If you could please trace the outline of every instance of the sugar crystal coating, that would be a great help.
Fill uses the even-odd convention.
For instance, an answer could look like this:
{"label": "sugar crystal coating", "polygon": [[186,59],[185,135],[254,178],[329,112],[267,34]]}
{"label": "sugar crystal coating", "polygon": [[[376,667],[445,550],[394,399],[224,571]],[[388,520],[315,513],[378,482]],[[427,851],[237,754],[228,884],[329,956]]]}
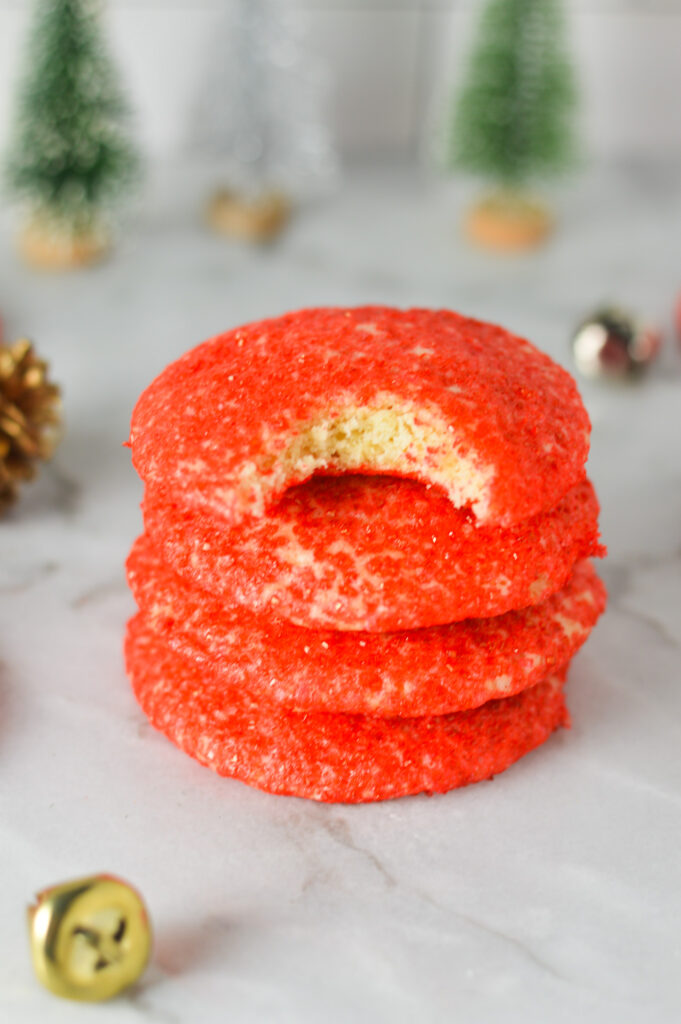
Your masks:
{"label": "sugar crystal coating", "polygon": [[505,697],[537,683],[570,659],[586,638],[605,605],[604,589],[589,562],[580,563],[567,586],[540,605],[490,619],[478,619],[424,629],[389,633],[371,633],[312,630],[266,616],[255,615],[186,584],[165,565],[144,535],[135,544],[128,560],[128,579],[134,595],[149,625],[175,650],[203,666],[207,676],[219,678],[227,686],[263,700],[299,710],[359,713],[388,716],[436,715],[473,707],[494,698]]}
{"label": "sugar crystal coating", "polygon": [[135,695],[150,722],[182,750],[219,774],[230,776],[267,791],[330,802],[367,802],[423,792],[440,793],[494,776],[545,741],[558,726],[569,724],[562,691],[564,668],[545,681],[505,700],[491,701],[474,710],[436,717],[388,719],[357,715],[301,714],[254,701],[237,688],[231,688],[168,648],[139,615],[129,623],[126,639],[126,662]]}
{"label": "sugar crystal coating", "polygon": [[598,504],[591,483],[584,481],[568,491],[555,508],[507,528],[477,526],[471,512],[455,508],[441,492],[406,479],[347,475],[333,478],[316,478],[288,491],[280,503],[265,516],[248,518],[232,529],[218,516],[182,506],[166,491],[148,489],[143,506],[146,528],[166,561],[189,582],[258,613],[265,613],[313,628],[383,631],[411,629],[458,621],[465,618],[493,616],[542,601],[566,583],[577,561],[601,551],[598,542]]}
{"label": "sugar crystal coating", "polygon": [[142,394],[133,413],[130,436],[133,461],[145,483],[145,528],[127,560],[129,581],[141,611],[128,625],[125,660],[137,699],[152,723],[184,751],[220,773],[273,792],[327,801],[362,802],[421,792],[441,792],[497,774],[568,722],[562,691],[568,661],[585,640],[605,605],[605,591],[586,558],[604,552],[598,543],[597,502],[585,475],[590,425],[573,380],[546,355],[504,329],[446,312],[368,306],[355,309],[312,309],[244,326],[207,341],[169,366]]}
{"label": "sugar crystal coating", "polygon": [[147,484],[171,487],[185,505],[219,513],[233,523],[271,507],[289,487],[308,478],[317,470],[391,473],[439,486],[456,506],[471,507],[479,522],[507,525],[553,507],[584,475],[591,426],[572,378],[546,355],[504,329],[450,312],[368,306],[351,309],[309,309],[240,327],[203,343],[166,368],[141,396],[133,412],[130,439],[134,464]]}

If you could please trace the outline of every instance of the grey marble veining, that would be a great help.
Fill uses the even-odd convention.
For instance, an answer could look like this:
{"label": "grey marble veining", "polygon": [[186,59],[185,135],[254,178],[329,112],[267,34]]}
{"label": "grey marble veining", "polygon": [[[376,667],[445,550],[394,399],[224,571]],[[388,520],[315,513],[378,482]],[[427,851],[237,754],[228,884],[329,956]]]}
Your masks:
{"label": "grey marble veining", "polygon": [[[497,779],[442,797],[421,797],[361,807],[325,806],[266,795],[214,776],[182,755],[150,728],[136,708],[121,667],[121,637],[133,605],[123,581],[122,562],[139,526],[140,489],[124,447],[130,410],[139,391],[165,363],[202,338],[235,323],[309,304],[375,302],[452,306],[523,332],[568,366],[570,328],[590,307],[611,296],[667,322],[681,281],[680,197],[674,176],[612,173],[587,179],[562,198],[563,227],[546,251],[513,261],[466,250],[454,226],[462,194],[386,168],[354,175],[340,196],[301,215],[284,238],[267,251],[244,250],[204,234],[177,189],[195,180],[187,172],[159,182],[110,263],[90,273],[65,277],[33,276],[14,262],[7,219],[0,237],[0,303],[9,334],[33,335],[63,387],[68,430],[56,460],[0,525],[0,867],[5,886],[0,917],[0,1019],[17,1024],[111,1021],[122,1022],[397,1022],[670,1024],[681,1017],[681,354],[671,341],[646,381],[622,389],[584,382],[583,393],[594,424],[590,469],[603,505],[603,535],[611,553],[602,570],[610,590],[610,609],[573,666],[568,692],[573,725]],[[36,888],[97,869],[115,871],[137,884],[147,898],[157,931],[153,963],[137,989],[106,1007],[73,1007],[40,991],[30,972],[22,909]]]}

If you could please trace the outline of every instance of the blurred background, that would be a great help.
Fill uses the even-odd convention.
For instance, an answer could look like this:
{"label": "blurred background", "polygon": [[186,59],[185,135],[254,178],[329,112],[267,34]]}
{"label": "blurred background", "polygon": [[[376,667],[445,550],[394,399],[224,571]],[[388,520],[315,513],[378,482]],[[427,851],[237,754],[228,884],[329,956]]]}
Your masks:
{"label": "blurred background", "polygon": [[[329,114],[343,156],[353,159],[381,156],[413,160],[419,153],[433,105],[457,78],[482,0],[295,0],[290,6],[304,15],[311,50],[326,62],[332,79]],[[565,0],[570,40],[583,102],[580,113],[587,153],[600,160],[648,161],[681,157],[681,59],[681,2],[677,0]],[[190,153],[190,120],[207,53],[226,4],[219,0],[109,0],[105,7],[110,41],[135,111],[138,137],[149,155],[166,159]],[[11,108],[11,87],[20,69],[23,44],[31,7],[29,0],[0,0],[0,145],[7,137]]]}
{"label": "blurred background", "polygon": [[[6,200],[0,208],[0,310],[6,343],[23,335],[33,339],[63,393],[68,433],[59,453],[78,476],[108,468],[126,489],[134,486],[131,470],[119,451],[136,397],[168,361],[205,338],[243,322],[310,305],[378,303],[446,307],[501,324],[530,339],[583,378],[583,392],[595,424],[615,422],[658,402],[648,383],[625,397],[601,390],[602,379],[677,381],[681,370],[681,189],[681,0],[192,0],[0,0],[0,139]],[[33,366],[22,346],[8,358],[8,396]],[[31,471],[37,440],[17,454],[17,439],[9,433],[3,442],[20,475]],[[622,481],[609,456],[592,470]],[[120,546],[135,529],[137,511],[133,499]],[[122,202],[107,209],[111,183]],[[648,447],[635,432],[630,451]]]}

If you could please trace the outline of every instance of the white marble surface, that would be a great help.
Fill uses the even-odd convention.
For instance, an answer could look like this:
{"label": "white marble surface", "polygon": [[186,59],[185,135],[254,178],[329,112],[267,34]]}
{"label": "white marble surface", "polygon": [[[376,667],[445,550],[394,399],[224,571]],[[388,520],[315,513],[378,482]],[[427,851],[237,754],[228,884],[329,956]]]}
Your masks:
{"label": "white marble surface", "polygon": [[[672,175],[600,175],[565,194],[563,230],[544,252],[519,260],[495,259],[468,251],[456,238],[457,196],[404,172],[355,174],[337,200],[302,215],[279,245],[265,252],[245,251],[203,234],[178,174],[158,184],[111,263],[90,273],[61,278],[33,276],[14,263],[5,216],[0,237],[0,303],[10,334],[30,333],[63,383],[68,431],[55,463],[0,525],[1,658],[0,695],[0,1019],[8,1024],[118,1022],[412,1022],[673,1022],[681,1014],[681,355],[672,342],[647,381],[634,388],[582,387],[594,424],[591,469],[603,503],[603,532],[611,552],[603,571],[611,589],[610,609],[574,665],[568,693],[574,724],[498,779],[441,797],[422,797],[360,807],[328,806],[269,796],[211,775],[148,728],[133,700],[120,664],[123,623],[133,609],[121,572],[126,550],[139,528],[139,489],[123,442],[134,397],[168,360],[219,328],[310,303],[384,302],[449,306],[506,323],[569,364],[569,327],[591,304],[611,295],[664,319],[681,284],[680,195]],[[42,992],[30,971],[23,914],[34,891],[52,882],[105,869],[136,882],[147,898],[157,933],[153,965],[135,991],[106,1006],[75,1006]]]}

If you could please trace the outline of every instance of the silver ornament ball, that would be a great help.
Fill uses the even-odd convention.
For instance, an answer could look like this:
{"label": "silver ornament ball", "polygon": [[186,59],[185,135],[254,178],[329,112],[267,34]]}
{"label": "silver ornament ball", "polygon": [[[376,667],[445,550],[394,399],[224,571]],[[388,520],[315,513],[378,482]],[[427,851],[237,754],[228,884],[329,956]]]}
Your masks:
{"label": "silver ornament ball", "polygon": [[619,379],[635,378],[653,362],[660,349],[661,335],[658,329],[642,321],[628,311],[615,307],[602,307],[581,322],[572,337],[572,351],[577,368],[586,378]]}

